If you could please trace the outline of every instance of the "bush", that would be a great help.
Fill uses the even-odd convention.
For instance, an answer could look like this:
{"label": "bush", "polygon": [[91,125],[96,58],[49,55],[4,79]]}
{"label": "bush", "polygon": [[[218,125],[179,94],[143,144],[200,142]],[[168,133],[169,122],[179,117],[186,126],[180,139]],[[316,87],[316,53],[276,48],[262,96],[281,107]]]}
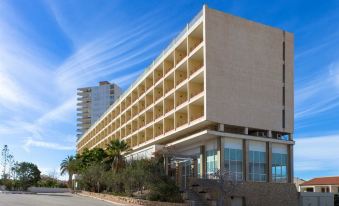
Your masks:
{"label": "bush", "polygon": [[163,176],[154,181],[153,180],[150,184],[150,194],[148,195],[148,199],[154,201],[174,202],[183,202],[179,189],[176,185],[175,182],[168,177],[167,176]]}
{"label": "bush", "polygon": [[162,158],[155,158],[151,159],[136,160],[131,162],[125,162],[119,170],[116,169],[112,169],[111,165],[104,161],[98,162],[93,162],[82,169],[80,172],[78,181],[80,188],[88,191],[110,193],[117,195],[137,196],[140,198],[157,201],[178,202],[183,202],[178,188],[173,180],[166,176],[163,166]]}

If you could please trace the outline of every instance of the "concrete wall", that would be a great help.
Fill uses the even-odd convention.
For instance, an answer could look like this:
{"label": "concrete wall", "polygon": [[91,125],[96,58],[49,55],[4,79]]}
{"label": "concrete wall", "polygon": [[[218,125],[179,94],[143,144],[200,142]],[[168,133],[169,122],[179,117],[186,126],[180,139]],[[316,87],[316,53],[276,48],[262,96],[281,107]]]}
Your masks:
{"label": "concrete wall", "polygon": [[70,189],[66,188],[55,188],[39,187],[29,187],[28,190],[29,192],[40,193],[66,193],[70,192]]}
{"label": "concrete wall", "polygon": [[299,201],[300,201],[299,205],[302,206],[333,206],[334,204],[334,195],[330,193],[326,193],[310,192],[301,192],[299,196]]}
{"label": "concrete wall", "polygon": [[293,133],[293,35],[289,33],[285,33],[286,48],[285,103],[286,107],[285,122],[285,128],[283,128],[282,118],[283,102],[283,48],[284,32],[280,30],[207,8],[205,13],[206,65],[206,119],[212,121],[232,125],[291,133]]}
{"label": "concrete wall", "polygon": [[163,202],[144,200],[140,199],[136,199],[129,197],[118,196],[107,194],[97,193],[82,191],[78,193],[79,195],[92,197],[101,199],[102,200],[111,201],[115,203],[122,203],[122,205],[125,205],[126,203],[129,205],[135,205],[154,206],[188,206],[188,204],[186,203],[175,203]]}
{"label": "concrete wall", "polygon": [[[228,198],[233,197],[243,198],[245,201],[245,205],[254,206],[298,206],[298,193],[295,188],[294,184],[286,183],[270,183],[248,182],[244,182],[236,185],[234,191],[230,190],[229,189],[230,193]],[[214,186],[218,183],[212,184],[211,183],[212,180],[206,180],[198,179],[194,182],[201,186],[202,190],[206,192],[208,197],[213,200],[218,200],[220,197],[220,192],[216,186]],[[225,188],[230,187],[226,185]]]}

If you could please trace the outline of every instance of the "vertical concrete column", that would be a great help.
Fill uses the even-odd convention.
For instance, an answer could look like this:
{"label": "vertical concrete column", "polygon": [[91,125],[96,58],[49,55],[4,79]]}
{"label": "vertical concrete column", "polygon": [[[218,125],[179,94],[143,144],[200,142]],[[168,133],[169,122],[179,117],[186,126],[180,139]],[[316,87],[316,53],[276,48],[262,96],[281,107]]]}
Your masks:
{"label": "vertical concrete column", "polygon": [[244,139],[243,142],[243,171],[244,181],[249,181],[249,140]]}
{"label": "vertical concrete column", "polygon": [[218,131],[222,132],[226,131],[225,130],[224,124],[218,124]]}
{"label": "vertical concrete column", "polygon": [[169,171],[169,159],[165,154],[164,159],[164,167],[165,173],[168,177]]}
{"label": "vertical concrete column", "polygon": [[245,127],[244,130],[244,134],[247,135],[248,135],[248,127]]}
{"label": "vertical concrete column", "polygon": [[201,177],[205,178],[206,176],[206,160],[205,147],[206,146],[202,145],[200,147],[200,169]]}
{"label": "vertical concrete column", "polygon": [[220,169],[220,171],[224,171],[224,148],[222,144],[222,137],[217,137],[217,155],[218,165],[218,169]]}
{"label": "vertical concrete column", "polygon": [[192,168],[191,166],[192,171],[192,175],[194,178],[198,177],[198,171],[197,167],[198,163],[197,165],[197,160],[195,157],[192,161]]}
{"label": "vertical concrete column", "polygon": [[272,132],[273,131],[269,130],[267,132],[267,137],[272,138]]}
{"label": "vertical concrete column", "polygon": [[176,178],[176,184],[179,185],[180,181],[180,164],[178,162],[174,163],[176,164],[176,175],[175,180]]}
{"label": "vertical concrete column", "polygon": [[267,159],[267,166],[266,170],[267,174],[267,180],[268,182],[272,182],[272,168],[271,170],[272,166],[272,143],[270,142],[266,142]]}
{"label": "vertical concrete column", "polygon": [[294,165],[293,150],[293,146],[295,146],[291,144],[289,145],[288,146],[288,155],[287,168],[288,172],[287,170],[288,176],[288,183],[293,183],[294,175]]}

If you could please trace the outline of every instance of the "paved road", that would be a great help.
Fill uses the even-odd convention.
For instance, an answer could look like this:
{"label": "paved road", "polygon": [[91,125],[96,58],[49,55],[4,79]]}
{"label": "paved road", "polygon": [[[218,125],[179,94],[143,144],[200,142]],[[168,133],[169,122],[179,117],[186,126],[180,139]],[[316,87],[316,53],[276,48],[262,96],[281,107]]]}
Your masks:
{"label": "paved road", "polygon": [[123,204],[116,203],[116,204],[103,201],[88,197],[84,197],[76,195],[65,193],[62,194],[56,193],[54,194],[0,194],[0,206],[122,206]]}

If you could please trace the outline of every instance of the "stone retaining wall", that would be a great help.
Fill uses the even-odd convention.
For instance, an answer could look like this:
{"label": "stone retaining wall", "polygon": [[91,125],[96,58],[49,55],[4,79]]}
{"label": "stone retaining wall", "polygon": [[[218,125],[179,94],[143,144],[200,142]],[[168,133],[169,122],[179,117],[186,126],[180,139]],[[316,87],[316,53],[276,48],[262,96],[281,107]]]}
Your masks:
{"label": "stone retaining wall", "polygon": [[145,200],[130,198],[132,197],[117,196],[106,194],[96,193],[84,191],[79,191],[81,192],[76,192],[80,195],[88,196],[100,199],[114,202],[131,204],[135,205],[154,206],[188,206],[188,204],[186,203],[176,203],[162,202]]}

